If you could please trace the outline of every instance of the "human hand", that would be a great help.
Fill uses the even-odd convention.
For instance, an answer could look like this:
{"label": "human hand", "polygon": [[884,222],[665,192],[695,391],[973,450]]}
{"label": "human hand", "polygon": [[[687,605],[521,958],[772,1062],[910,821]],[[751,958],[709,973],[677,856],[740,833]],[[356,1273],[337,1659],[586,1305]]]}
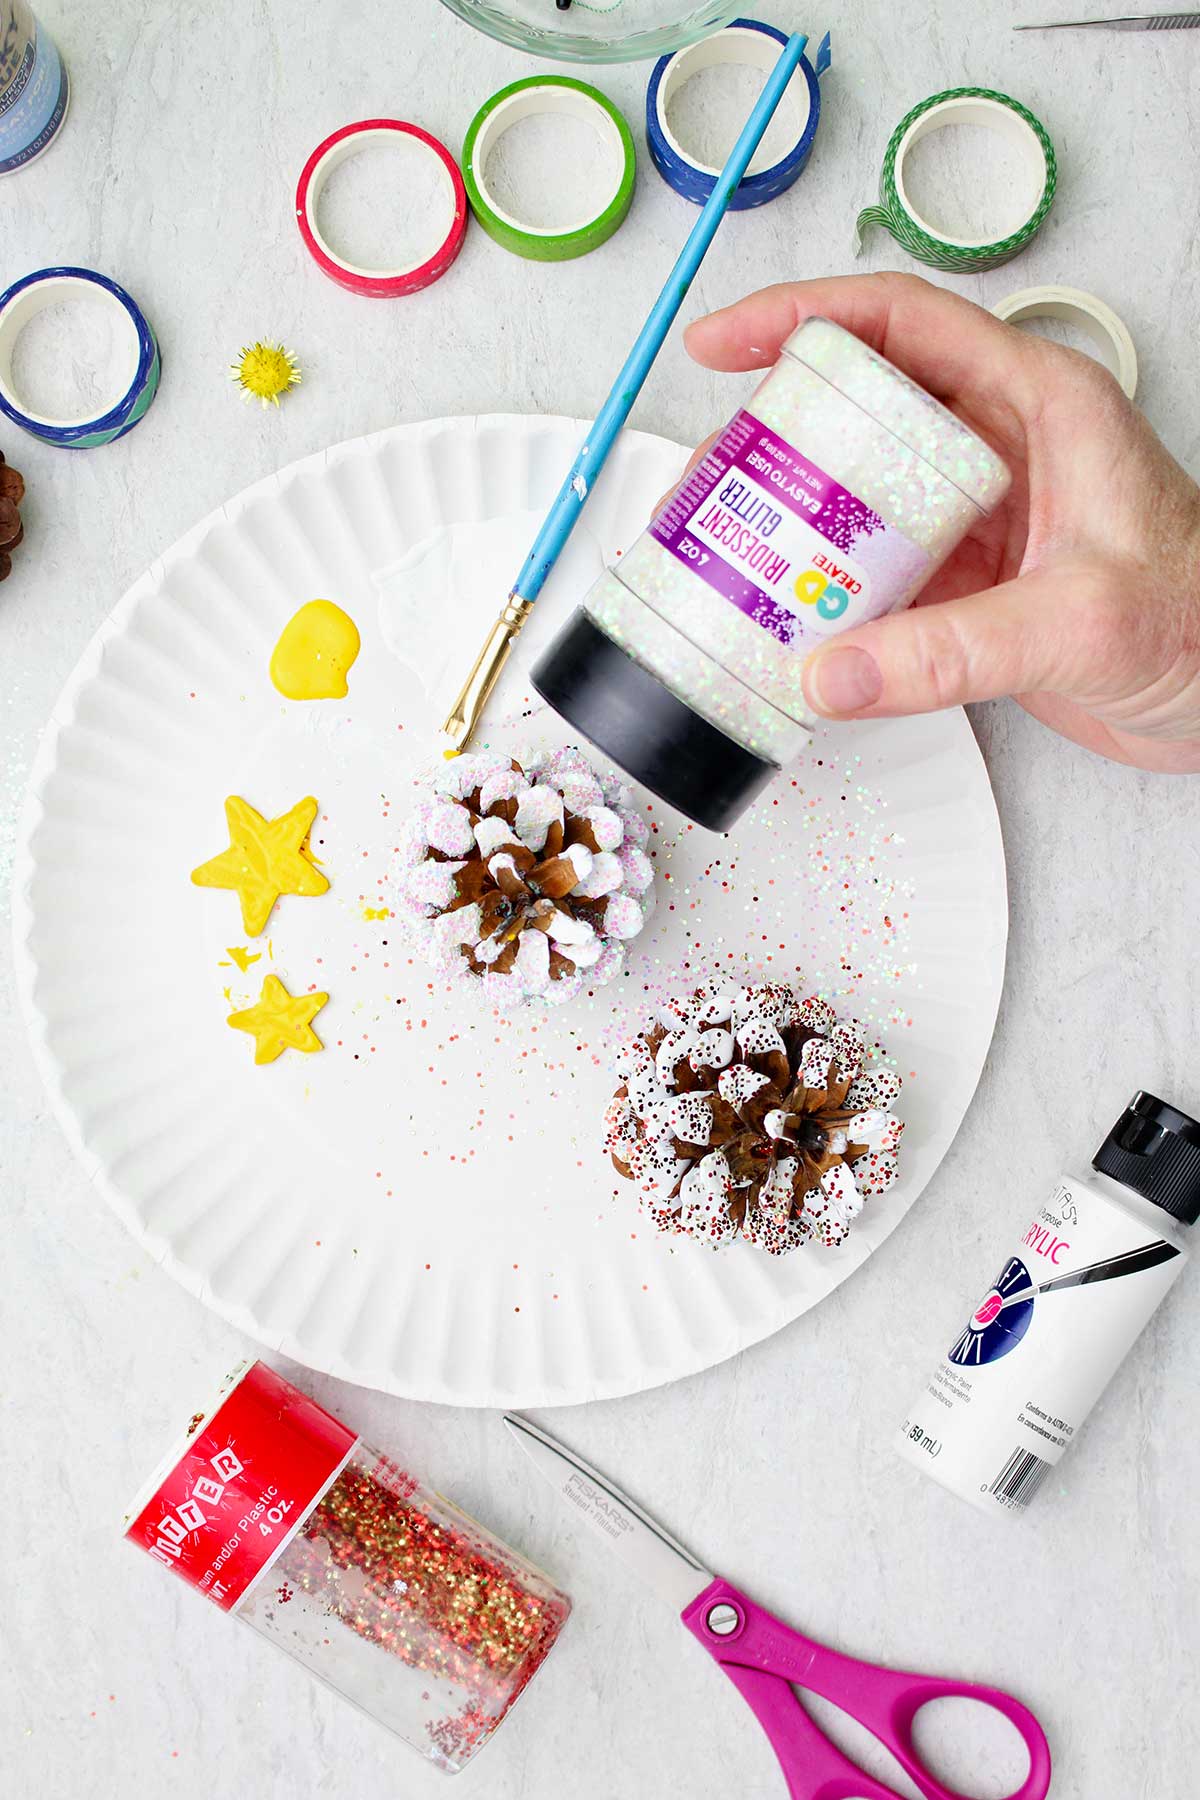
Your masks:
{"label": "human hand", "polygon": [[846,631],[815,650],[804,665],[804,692],[815,713],[834,718],[894,716],[1011,695],[1047,726],[1104,756],[1148,770],[1200,771],[1200,491],[1104,369],[1084,355],[1018,331],[967,300],[914,276],[887,273],[777,285],[691,324],[685,335],[686,349],[703,366],[727,372],[771,367],[794,327],[813,314],[830,318],[868,343],[931,392],[996,448],[1013,472],[1012,488],[998,510],[970,532],[909,609]]}

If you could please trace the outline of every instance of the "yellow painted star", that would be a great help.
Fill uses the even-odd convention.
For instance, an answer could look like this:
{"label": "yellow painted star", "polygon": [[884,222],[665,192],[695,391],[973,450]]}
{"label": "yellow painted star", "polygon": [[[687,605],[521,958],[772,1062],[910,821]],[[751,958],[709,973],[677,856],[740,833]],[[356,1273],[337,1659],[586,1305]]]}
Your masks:
{"label": "yellow painted star", "polygon": [[324,1047],[310,1023],[328,1000],[328,993],[322,992],[291,996],[276,975],[268,975],[264,980],[259,999],[252,1007],[229,1015],[227,1022],[231,1028],[252,1034],[255,1039],[255,1062],[260,1065],[272,1062],[288,1047],[307,1054],[321,1051]]}
{"label": "yellow painted star", "polygon": [[285,814],[269,822],[243,799],[232,795],[226,800],[225,810],[230,839],[229,848],[194,870],[190,878],[196,886],[233,890],[240,898],[244,931],[253,938],[262,933],[275,903],[281,895],[317,896],[327,891],[329,882],[305,852],[305,841],[317,812],[317,799],[309,797],[297,803]]}

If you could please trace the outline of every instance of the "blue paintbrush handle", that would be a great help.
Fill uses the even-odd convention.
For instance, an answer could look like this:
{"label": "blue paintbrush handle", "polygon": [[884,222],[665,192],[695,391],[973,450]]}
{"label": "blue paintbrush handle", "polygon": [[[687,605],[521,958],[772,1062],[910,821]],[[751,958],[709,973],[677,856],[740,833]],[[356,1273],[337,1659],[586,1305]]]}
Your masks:
{"label": "blue paintbrush handle", "polygon": [[579,451],[516,580],[513,593],[531,602],[535,600],[573,527],[617,435],[624,424],[718,228],[733,193],[744,174],[806,47],[806,34],[795,33],[789,38],[728,158],[725,165],[604,404]]}

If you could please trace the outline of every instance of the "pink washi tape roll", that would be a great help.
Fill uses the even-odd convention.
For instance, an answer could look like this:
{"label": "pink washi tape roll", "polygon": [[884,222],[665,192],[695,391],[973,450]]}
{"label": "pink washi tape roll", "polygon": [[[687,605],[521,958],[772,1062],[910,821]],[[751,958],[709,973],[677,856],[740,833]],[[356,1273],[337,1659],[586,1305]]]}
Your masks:
{"label": "pink washi tape roll", "polygon": [[[313,259],[328,277],[353,293],[370,297],[397,297],[412,294],[432,284],[444,274],[459,253],[465,233],[468,213],[466,193],[460,170],[447,148],[418,125],[394,119],[374,118],[347,125],[327,137],[310,155],[301,173],[296,192],[296,216],[301,234]],[[400,134],[431,159],[445,182],[453,216],[447,233],[439,221],[432,221],[431,237],[415,259],[393,268],[366,268],[348,262],[333,250],[319,229],[315,217],[322,189],[332,172],[342,162],[373,143],[395,142],[393,134]]]}

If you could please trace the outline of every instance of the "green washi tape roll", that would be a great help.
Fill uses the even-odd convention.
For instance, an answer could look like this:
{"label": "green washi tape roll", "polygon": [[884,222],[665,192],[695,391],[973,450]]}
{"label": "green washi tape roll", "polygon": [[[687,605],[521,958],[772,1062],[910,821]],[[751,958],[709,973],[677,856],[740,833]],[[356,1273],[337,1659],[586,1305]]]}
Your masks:
{"label": "green washi tape roll", "polygon": [[[860,250],[864,229],[879,224],[916,259],[939,270],[961,272],[990,269],[1010,261],[1034,239],[1049,211],[1055,195],[1057,172],[1054,148],[1042,124],[1023,104],[1001,93],[976,86],[944,91],[918,104],[901,120],[888,142],[881,171],[879,204],[861,210],[856,223],[856,252]],[[943,236],[921,217],[904,191],[904,161],[909,151],[923,136],[946,125],[983,125],[998,132],[1020,152],[1030,175],[1031,194],[1036,195],[1029,215],[1016,231],[994,240]]]}
{"label": "green washi tape roll", "polygon": [[[568,260],[596,249],[614,234],[628,213],[634,190],[636,159],[633,137],[623,116],[601,92],[582,82],[565,76],[537,76],[516,81],[489,98],[472,119],[464,141],[462,171],[471,208],[483,229],[507,250],[529,259],[544,261]],[[612,177],[602,209],[564,227],[545,228],[517,219],[501,205],[488,185],[488,161],[502,134],[523,119],[551,115],[584,119],[597,135],[597,154]]]}

